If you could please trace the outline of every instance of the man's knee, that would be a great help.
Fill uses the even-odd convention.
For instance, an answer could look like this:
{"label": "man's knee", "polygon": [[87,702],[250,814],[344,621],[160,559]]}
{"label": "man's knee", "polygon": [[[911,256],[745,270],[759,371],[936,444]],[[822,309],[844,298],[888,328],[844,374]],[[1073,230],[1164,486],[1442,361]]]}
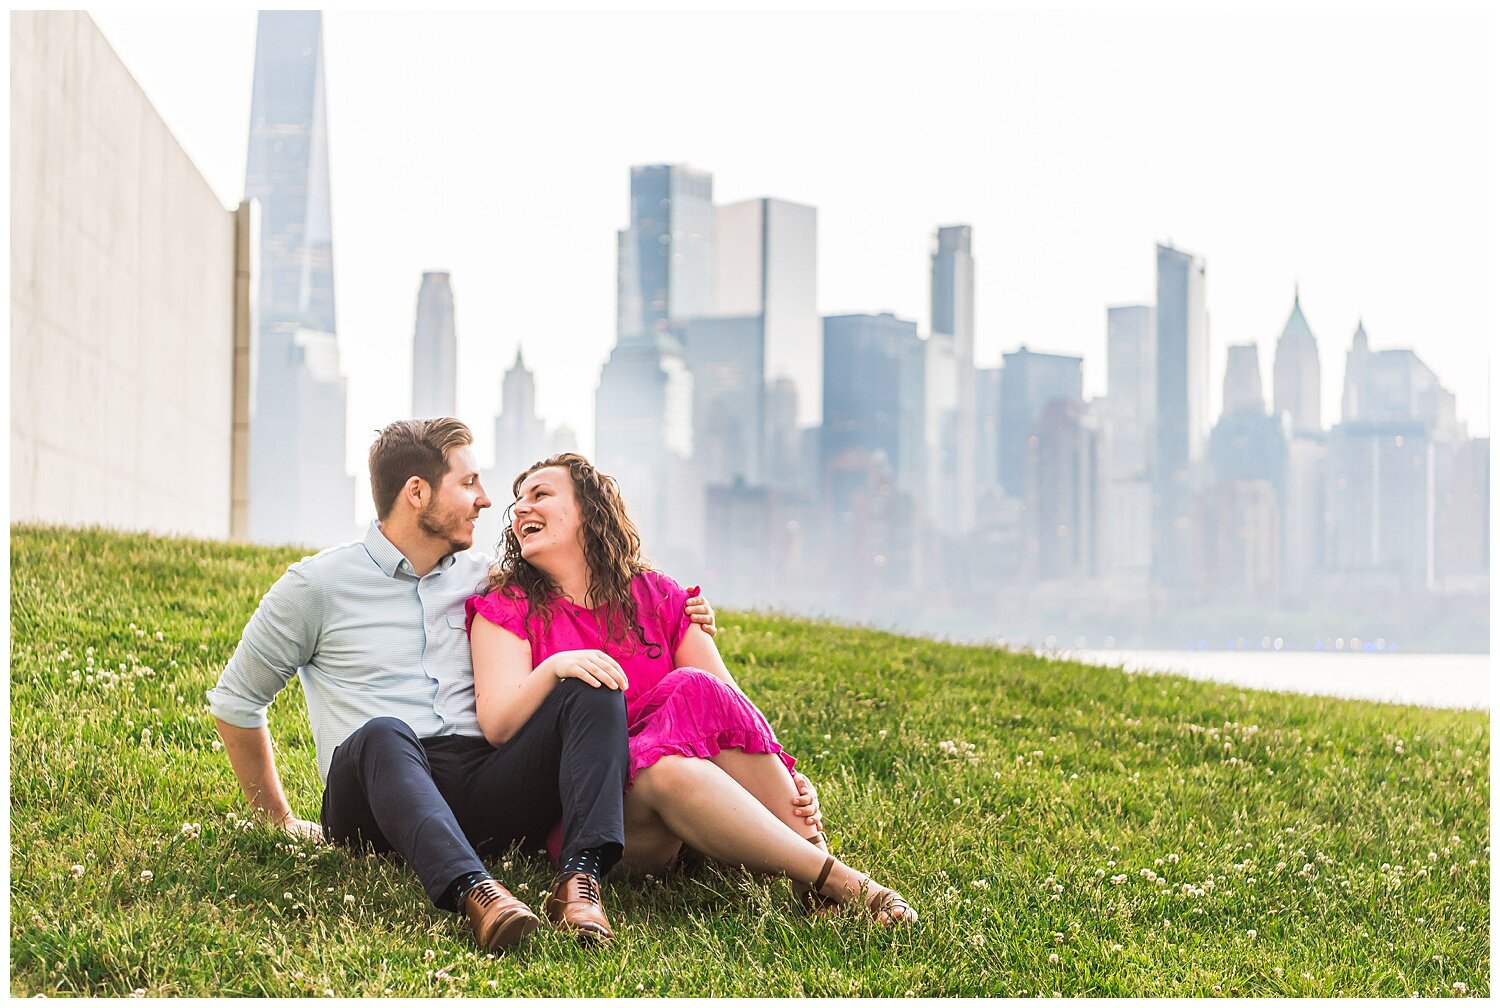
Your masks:
{"label": "man's knee", "polygon": [[414,731],[406,722],[394,717],[383,716],[369,720],[349,736],[335,751],[335,761],[343,762],[340,756],[357,759],[375,753],[395,752],[407,749],[420,749],[421,744]]}
{"label": "man's knee", "polygon": [[398,718],[387,716],[381,716],[369,720],[351,735],[352,739],[389,741],[387,740],[418,741],[414,730],[405,722]]}

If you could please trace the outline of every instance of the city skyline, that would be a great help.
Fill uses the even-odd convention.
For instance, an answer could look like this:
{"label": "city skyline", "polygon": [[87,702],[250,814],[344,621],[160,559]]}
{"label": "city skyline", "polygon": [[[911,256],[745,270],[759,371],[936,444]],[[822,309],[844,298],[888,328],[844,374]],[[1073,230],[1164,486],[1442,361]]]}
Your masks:
{"label": "city skyline", "polygon": [[[357,473],[367,432],[408,405],[414,291],[422,271],[447,270],[462,293],[456,319],[461,373],[458,407],[489,452],[501,377],[519,345],[536,375],[538,411],[548,423],[572,426],[584,442],[591,441],[593,388],[615,336],[613,234],[624,222],[621,178],[629,164],[673,161],[714,173],[716,204],[769,195],[818,208],[818,314],[895,312],[929,332],[929,233],[953,222],[973,225],[977,291],[975,345],[981,367],[1022,345],[1034,351],[1083,356],[1085,394],[1104,391],[1106,311],[1111,306],[1152,301],[1151,243],[1168,241],[1208,261],[1211,416],[1216,417],[1227,346],[1254,342],[1258,347],[1263,388],[1270,388],[1274,349],[1300,283],[1301,305],[1317,341],[1323,374],[1323,425],[1337,420],[1343,357],[1361,316],[1375,348],[1412,346],[1455,394],[1472,433],[1488,433],[1487,360],[1483,339],[1450,346],[1486,324],[1482,222],[1443,201],[1481,197],[1482,138],[1465,141],[1453,123],[1483,103],[1479,97],[1424,110],[1420,94],[1461,94],[1483,59],[1448,59],[1426,83],[1370,81],[1368,94],[1357,102],[1328,83],[1339,49],[1415,31],[1423,39],[1452,39],[1453,18],[1367,17],[1351,37],[1347,19],[1313,15],[1297,19],[1295,40],[1278,44],[1282,57],[1304,57],[1321,72],[1291,96],[1284,83],[1253,100],[1212,74],[1203,75],[1202,91],[1240,102],[1241,173],[1209,171],[1217,162],[1207,154],[1178,158],[1185,180],[1175,198],[1149,185],[1106,220],[1081,220],[1132,175],[1117,167],[1111,177],[1088,171],[1081,160],[1051,183],[1035,176],[1053,161],[1043,150],[1032,163],[1015,165],[1014,149],[1062,140],[1041,121],[1047,112],[1071,112],[1083,131],[1090,120],[1076,81],[1070,91],[1039,71],[1031,83],[1049,82],[1031,109],[1008,106],[1004,130],[979,120],[964,134],[963,119],[988,108],[968,97],[932,113],[965,153],[987,149],[1001,178],[1034,183],[1011,188],[1011,196],[988,196],[972,179],[978,168],[914,174],[903,159],[879,157],[879,143],[850,171],[842,139],[866,122],[876,99],[889,99],[894,134],[933,91],[909,74],[907,93],[881,82],[869,101],[849,106],[846,123],[818,120],[840,142],[819,148],[819,157],[769,164],[766,154],[806,130],[751,128],[732,112],[745,99],[726,84],[720,98],[730,110],[715,124],[636,123],[600,132],[605,153],[582,169],[554,164],[556,179],[536,193],[552,208],[560,237],[526,226],[523,210],[505,202],[517,177],[510,163],[436,157],[446,193],[437,205],[416,195],[423,163],[399,158],[378,172],[361,156],[360,138],[386,89],[365,87],[356,70],[362,49],[400,22],[414,33],[415,58],[431,81],[429,101],[466,78],[422,61],[436,46],[454,46],[454,64],[465,65],[460,25],[534,33],[544,51],[555,38],[556,23],[538,14],[397,21],[332,12],[326,18],[340,349],[350,379],[350,472]],[[204,69],[196,62],[215,52],[216,65],[198,89],[220,97],[217,118],[240,123],[237,157],[242,167],[250,56],[238,69],[232,51],[254,52],[254,18],[186,17],[196,34],[189,57],[168,68],[141,33],[161,23],[146,16],[105,12],[98,21],[224,201],[237,198],[239,181],[225,168],[221,143],[205,130],[172,76]],[[978,73],[960,57],[987,52],[955,28],[978,26],[974,33],[1001,47],[1006,14],[852,19],[820,13],[810,26],[815,40],[841,25],[850,38],[885,41],[912,31],[912,55],[919,68],[928,57],[922,46],[939,36],[955,45],[961,74]],[[1055,55],[1065,38],[1097,56],[1101,32],[1071,15],[1027,21],[1028,39]],[[567,272],[575,292],[568,302],[577,333],[560,334],[534,322],[543,275]],[[1261,38],[1278,19],[1180,15],[1203,43],[1185,65],[1206,71],[1218,32],[1232,22]],[[496,229],[513,220],[523,247],[464,265],[467,238],[441,255],[434,243],[465,222],[471,238],[495,246]],[[1297,172],[1277,167],[1278,200],[1244,189],[1245,171],[1265,172],[1288,148],[1302,152],[1301,184],[1287,189]],[[1451,184],[1419,209],[1412,180],[1429,159],[1452,163]],[[524,136],[553,138],[560,108],[576,110],[576,97],[552,109],[516,109]],[[382,221],[397,234],[411,234],[405,215],[423,217],[434,234],[403,244],[370,240]],[[1098,132],[1118,155],[1143,150],[1122,132],[1123,122]],[[1419,245],[1394,238],[1421,215],[1436,239]],[[372,187],[413,193],[412,208],[371,202]],[[1381,107],[1382,88],[1407,87],[1414,110]],[[1138,34],[1163,23],[1160,17],[1107,15]],[[1258,229],[1233,218],[1227,207],[1238,200],[1266,218]],[[486,179],[490,193],[466,208],[453,191]],[[1328,239],[1333,222],[1359,235],[1358,251]],[[988,83],[1026,83],[1008,75],[1036,67],[1039,56],[1006,73],[990,68]],[[381,257],[380,272],[361,271],[357,256],[369,244]],[[1256,257],[1267,231],[1279,228],[1281,253]],[[576,266],[558,270],[554,240],[571,244]],[[1160,69],[1149,66],[1125,89],[1137,97]],[[1396,137],[1423,152],[1414,160],[1391,157]],[[839,190],[827,189],[828,159],[847,176]],[[1325,139],[1317,138],[1318,118],[1342,110]],[[1412,192],[1408,202],[1372,201],[1373,192]],[[1342,191],[1330,189],[1330,167],[1350,173]],[[1313,58],[1338,21],[1339,45]],[[1224,128],[1213,122],[1194,123],[1197,133],[1212,136]],[[1070,259],[1062,259],[1055,234],[1070,235]],[[589,64],[591,81],[607,75],[607,60]],[[1339,141],[1349,159],[1328,157],[1328,144]],[[685,150],[681,137],[702,133],[697,150]],[[1213,199],[1213,185],[1242,189]],[[412,123],[418,141],[434,123]],[[1043,204],[1039,217],[1023,213],[1026,204]],[[1265,122],[1290,109],[1276,131]],[[378,359],[387,369],[378,377],[368,369]],[[1365,205],[1365,218],[1349,216],[1355,204]],[[815,73],[798,81],[824,87]]]}

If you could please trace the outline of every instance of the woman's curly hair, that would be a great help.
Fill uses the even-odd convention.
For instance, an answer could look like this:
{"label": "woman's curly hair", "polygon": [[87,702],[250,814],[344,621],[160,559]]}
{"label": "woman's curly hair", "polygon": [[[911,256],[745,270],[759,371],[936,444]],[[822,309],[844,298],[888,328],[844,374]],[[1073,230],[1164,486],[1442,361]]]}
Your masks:
{"label": "woman's curly hair", "polygon": [[[580,602],[584,607],[602,611],[601,627],[608,642],[626,644],[633,635],[651,658],[659,656],[661,647],[646,637],[629,584],[636,575],[650,569],[642,554],[640,535],[629,516],[615,480],[594,467],[584,456],[565,452],[535,463],[513,480],[512,495],[518,497],[521,486],[530,475],[543,468],[558,467],[568,471],[579,510],[584,555],[589,575],[588,597]],[[528,620],[539,618],[544,628],[551,624],[551,603],[561,591],[549,576],[525,560],[510,517],[514,504],[507,508],[507,521],[501,542],[500,556],[483,589],[486,594],[495,590],[512,597],[524,596],[528,603]]]}

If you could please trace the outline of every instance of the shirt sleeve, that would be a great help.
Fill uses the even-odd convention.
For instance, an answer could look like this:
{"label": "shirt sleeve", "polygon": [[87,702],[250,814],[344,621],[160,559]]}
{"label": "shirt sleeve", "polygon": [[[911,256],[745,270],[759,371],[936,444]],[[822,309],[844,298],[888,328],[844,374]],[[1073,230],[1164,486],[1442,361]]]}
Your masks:
{"label": "shirt sleeve", "polygon": [[465,601],[466,631],[471,634],[474,618],[478,616],[524,640],[530,639],[526,624],[529,607],[524,599],[516,599],[495,591],[485,595],[472,595]]}
{"label": "shirt sleeve", "polygon": [[669,653],[675,653],[692,623],[691,618],[685,610],[687,600],[701,592],[700,586],[682,587],[669,576],[655,571],[647,571],[644,575],[654,600],[656,620],[666,633]]}
{"label": "shirt sleeve", "polygon": [[244,728],[257,728],[266,726],[266,709],[279,691],[314,655],[323,618],[321,593],[298,564],[289,568],[264,596],[249,620],[235,651],[222,672],[217,685],[206,693],[211,713],[229,724]]}

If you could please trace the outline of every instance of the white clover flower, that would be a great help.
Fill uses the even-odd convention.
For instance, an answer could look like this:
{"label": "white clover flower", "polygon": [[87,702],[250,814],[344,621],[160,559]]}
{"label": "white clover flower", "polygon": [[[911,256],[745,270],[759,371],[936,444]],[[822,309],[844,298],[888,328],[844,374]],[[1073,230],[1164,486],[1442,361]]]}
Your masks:
{"label": "white clover flower", "polygon": [[987,890],[989,887],[989,881],[986,879],[976,879],[971,882],[972,886],[979,889],[983,889]]}
{"label": "white clover flower", "polygon": [[1455,981],[1452,986],[1454,992],[1461,995],[1466,993],[1467,987],[1465,983],[1460,981]]}
{"label": "white clover flower", "polygon": [[1117,943],[1111,944],[1111,951],[1118,952],[1123,951],[1123,945]]}
{"label": "white clover flower", "polygon": [[1246,933],[1249,938],[1253,940],[1257,937],[1257,931],[1254,929],[1249,929]]}
{"label": "white clover flower", "polygon": [[164,641],[164,633],[161,631],[156,631],[154,635],[155,640],[160,641]]}
{"label": "white clover flower", "polygon": [[70,868],[70,873],[73,878],[81,878],[85,872],[85,867],[81,864],[73,864]]}
{"label": "white clover flower", "polygon": [[154,877],[154,872],[148,869],[146,870],[142,870],[139,875],[139,880],[143,882],[150,882]]}
{"label": "white clover flower", "polygon": [[1060,956],[1056,953],[1051,953],[1048,958],[1048,962],[1051,964],[1057,964],[1060,960]]}
{"label": "white clover flower", "polygon": [[356,897],[352,894],[345,894],[344,899],[345,904],[352,904],[356,902]]}

